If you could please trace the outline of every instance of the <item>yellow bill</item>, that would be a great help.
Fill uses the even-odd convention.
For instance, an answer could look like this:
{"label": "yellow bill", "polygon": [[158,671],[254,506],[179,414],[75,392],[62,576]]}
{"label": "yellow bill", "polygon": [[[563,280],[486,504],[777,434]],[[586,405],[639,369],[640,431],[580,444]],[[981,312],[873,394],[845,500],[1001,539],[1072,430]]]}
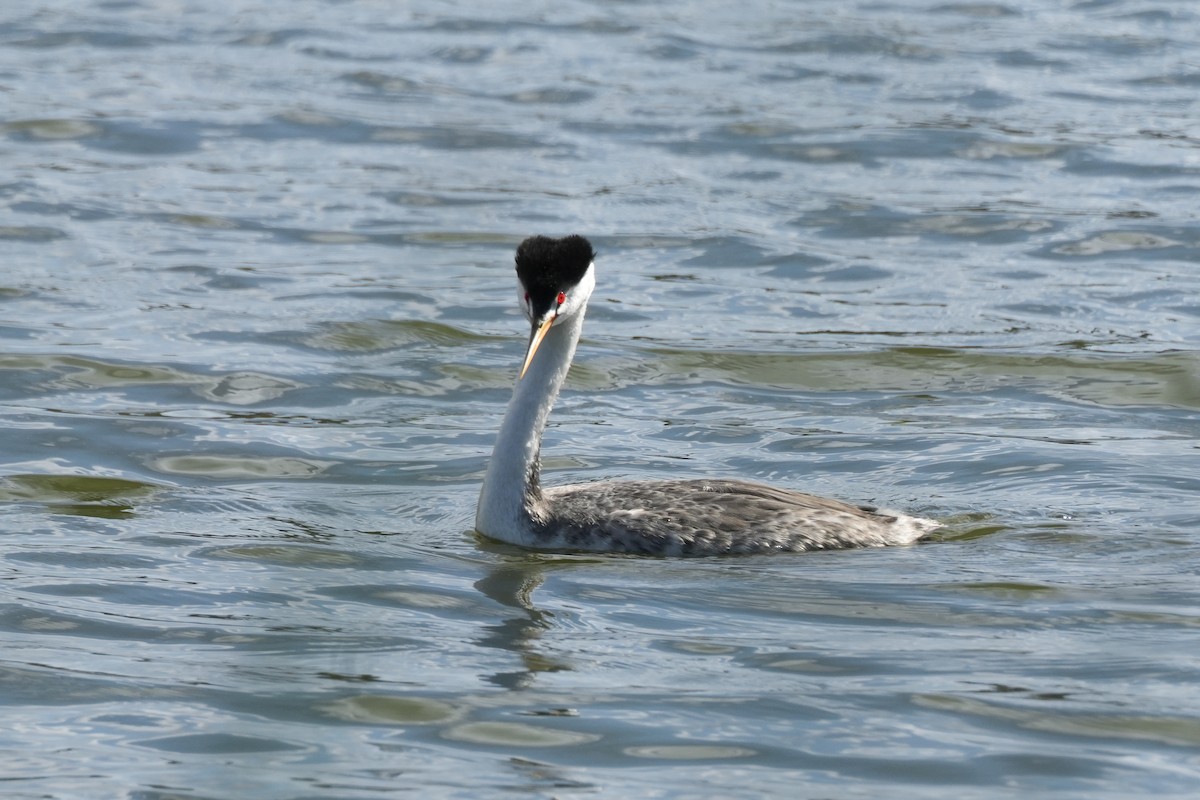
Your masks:
{"label": "yellow bill", "polygon": [[523,378],[540,344],[554,322],[557,316],[550,316],[537,328],[532,337],[520,372],[519,379]]}

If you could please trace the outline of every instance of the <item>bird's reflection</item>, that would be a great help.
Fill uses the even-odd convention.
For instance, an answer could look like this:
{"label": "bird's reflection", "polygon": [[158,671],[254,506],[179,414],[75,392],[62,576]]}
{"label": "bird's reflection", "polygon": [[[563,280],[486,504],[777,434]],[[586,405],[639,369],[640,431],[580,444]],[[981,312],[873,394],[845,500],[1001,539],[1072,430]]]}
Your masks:
{"label": "bird's reflection", "polygon": [[533,602],[532,593],[544,582],[546,565],[530,558],[494,564],[486,576],[473,584],[481,593],[495,601],[518,612],[497,625],[486,626],[479,644],[519,655],[524,668],[518,671],[497,673],[487,677],[489,682],[507,689],[524,689],[532,685],[538,673],[562,671],[572,669],[568,663],[540,651],[538,645],[541,635],[553,625],[553,614],[537,609]]}

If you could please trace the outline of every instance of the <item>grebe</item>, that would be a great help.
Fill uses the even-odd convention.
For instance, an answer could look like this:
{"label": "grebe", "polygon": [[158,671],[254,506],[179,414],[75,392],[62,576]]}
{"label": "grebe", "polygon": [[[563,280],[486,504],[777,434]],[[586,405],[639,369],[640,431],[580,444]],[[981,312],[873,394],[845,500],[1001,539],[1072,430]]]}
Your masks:
{"label": "grebe", "polygon": [[475,528],[483,535],[523,547],[668,556],[702,556],[767,553],[910,544],[940,526],[938,522],[735,479],[602,481],[546,488],[540,484],[540,445],[547,419],[568,372],[581,332],[587,302],[595,287],[594,250],[586,238],[574,234],[561,239],[534,236],[519,244],[515,255],[519,304],[532,325],[528,348],[486,472],[477,509]]}

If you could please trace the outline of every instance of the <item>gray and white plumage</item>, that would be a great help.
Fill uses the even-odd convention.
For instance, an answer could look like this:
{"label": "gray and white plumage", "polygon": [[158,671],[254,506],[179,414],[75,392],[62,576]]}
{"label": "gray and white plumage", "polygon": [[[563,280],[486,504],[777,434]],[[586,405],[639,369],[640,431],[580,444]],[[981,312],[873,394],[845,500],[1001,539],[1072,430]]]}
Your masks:
{"label": "gray and white plumage", "polygon": [[577,550],[667,556],[701,556],[788,552],[908,544],[940,526],[936,521],[868,508],[757,483],[733,479],[607,481],[543,488],[540,482],[540,445],[547,418],[567,373],[579,338],[588,299],[594,287],[594,253],[589,242],[579,235],[556,239],[538,236],[527,239],[517,248],[518,299],[531,325],[530,344],[485,476],[476,516],[476,529],[485,536],[536,549]]}

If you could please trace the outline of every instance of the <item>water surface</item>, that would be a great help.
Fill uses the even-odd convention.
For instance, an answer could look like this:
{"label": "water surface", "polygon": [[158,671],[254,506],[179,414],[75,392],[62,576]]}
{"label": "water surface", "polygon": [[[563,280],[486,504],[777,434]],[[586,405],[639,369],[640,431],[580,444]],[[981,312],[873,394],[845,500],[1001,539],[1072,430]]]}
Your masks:
{"label": "water surface", "polygon": [[[5,797],[245,798],[474,797],[947,797],[1191,797],[1200,778],[1200,538],[1199,157],[1194,130],[1200,16],[1183,4],[1141,0],[1063,3],[537,3],[495,10],[466,4],[95,2],[32,0],[0,12],[0,248],[0,633]],[[546,437],[548,479],[736,475],[946,519],[941,540],[911,548],[694,561],[526,553],[471,533],[477,489],[525,342],[510,261],[524,235],[573,232],[594,240],[599,281],[576,364]]]}

